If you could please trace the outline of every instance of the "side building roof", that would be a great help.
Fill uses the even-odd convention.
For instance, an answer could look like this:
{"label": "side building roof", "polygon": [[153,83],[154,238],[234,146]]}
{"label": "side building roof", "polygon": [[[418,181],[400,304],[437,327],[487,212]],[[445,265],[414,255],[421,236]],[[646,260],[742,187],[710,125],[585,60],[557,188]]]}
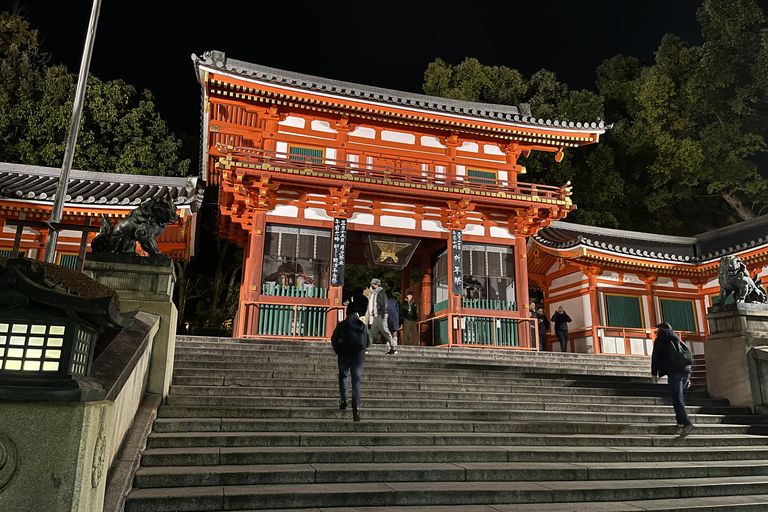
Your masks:
{"label": "side building roof", "polygon": [[562,221],[557,221],[542,229],[532,238],[541,246],[557,250],[570,250],[580,247],[590,248],[623,256],[677,263],[687,263],[697,265],[709,263],[717,260],[722,256],[760,248],[768,245],[768,215],[690,237],[681,237],[580,225]]}
{"label": "side building roof", "polygon": [[[166,177],[71,170],[65,203],[70,205],[126,207],[137,206],[149,198],[169,195],[177,207],[188,207],[194,213],[202,206],[203,190],[198,190],[198,177]],[[50,202],[54,201],[61,169],[41,166],[7,163],[0,163],[0,199]]]}

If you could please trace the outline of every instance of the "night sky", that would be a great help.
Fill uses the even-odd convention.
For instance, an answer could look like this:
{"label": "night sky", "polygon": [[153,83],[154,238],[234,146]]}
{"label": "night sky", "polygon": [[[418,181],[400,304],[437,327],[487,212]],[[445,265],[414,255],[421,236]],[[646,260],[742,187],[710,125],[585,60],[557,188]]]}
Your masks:
{"label": "night sky", "polygon": [[[449,2],[331,2],[157,0],[153,2],[131,2],[123,0],[103,0],[90,72],[103,80],[122,79],[138,88],[152,90],[157,108],[173,130],[197,134],[199,122],[199,89],[189,55],[218,49],[235,59],[328,78],[420,93],[425,69],[437,57],[455,65],[467,57],[475,57],[487,65],[506,65],[528,76],[543,67],[552,71],[572,89],[594,89],[595,69],[604,60],[621,53],[651,60],[664,33],[673,33],[692,43],[701,44],[700,28],[694,15],[702,0],[570,0],[531,2],[474,0],[451,8]],[[12,10],[16,3],[39,34],[43,49],[52,55],[52,63],[64,63],[73,73],[79,69],[92,0],[0,0],[0,10]]]}

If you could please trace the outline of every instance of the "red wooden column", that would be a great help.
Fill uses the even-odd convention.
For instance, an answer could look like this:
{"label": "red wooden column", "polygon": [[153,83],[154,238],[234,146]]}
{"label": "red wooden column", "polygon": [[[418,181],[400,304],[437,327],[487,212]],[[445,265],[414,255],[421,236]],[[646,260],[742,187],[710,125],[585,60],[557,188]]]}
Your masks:
{"label": "red wooden column", "polygon": [[[517,288],[517,295],[518,311],[525,317],[530,318],[530,314],[528,306],[529,302],[529,289],[527,259],[527,237],[517,235],[515,242],[515,254],[516,264],[515,268]],[[521,346],[530,348],[538,345],[532,343],[537,340],[530,340],[531,322],[523,322],[518,331],[520,338]]]}
{"label": "red wooden column", "polygon": [[591,313],[591,329],[593,341],[593,349],[595,354],[602,353],[602,343],[599,339],[597,326],[600,325],[599,306],[597,284],[597,277],[601,274],[601,270],[596,267],[587,267],[585,268],[581,268],[582,273],[587,277],[588,283],[588,291],[590,299]]}
{"label": "red wooden column", "polygon": [[[243,287],[245,291],[242,297],[248,302],[253,302],[259,300],[261,293],[261,288],[266,228],[266,210],[258,209],[253,211],[252,224],[245,256],[245,265],[243,277]],[[240,336],[253,333],[258,318],[255,307],[251,305],[245,305],[241,303],[241,310],[239,314],[238,331],[236,335]]]}
{"label": "red wooden column", "polygon": [[644,274],[640,276],[646,287],[646,298],[651,326],[655,326],[661,320],[657,316],[653,293],[653,285],[658,279],[658,275]]}
{"label": "red wooden column", "polygon": [[272,107],[264,114],[261,117],[266,121],[263,134],[263,148],[268,151],[275,151],[277,142],[276,137],[278,133],[278,123],[280,119],[277,107]]}
{"label": "red wooden column", "polygon": [[[422,278],[421,295],[419,299],[420,315],[419,317],[422,322],[430,316],[432,304],[432,275],[431,258],[426,254],[422,259]],[[419,323],[419,337],[421,345],[431,345],[429,324],[425,323]]]}

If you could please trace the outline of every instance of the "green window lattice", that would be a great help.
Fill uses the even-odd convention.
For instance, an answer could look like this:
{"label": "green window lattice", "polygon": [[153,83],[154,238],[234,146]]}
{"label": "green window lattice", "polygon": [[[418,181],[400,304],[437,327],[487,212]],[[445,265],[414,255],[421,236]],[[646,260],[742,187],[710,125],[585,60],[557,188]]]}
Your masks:
{"label": "green window lattice", "polygon": [[313,163],[323,163],[323,151],[320,149],[314,149],[296,146],[289,146],[289,155],[292,160],[309,161]]}
{"label": "green window lattice", "polygon": [[694,307],[693,301],[680,300],[660,299],[663,321],[669,323],[674,330],[683,331],[690,331],[694,332],[697,330],[696,325]]}
{"label": "green window lattice", "polygon": [[607,324],[612,327],[643,328],[642,316],[639,297],[624,296],[616,295],[605,295],[605,299],[607,316]]}
{"label": "green window lattice", "polygon": [[467,169],[467,181],[478,183],[495,183],[497,176],[495,172],[491,171],[476,170],[472,169]]}

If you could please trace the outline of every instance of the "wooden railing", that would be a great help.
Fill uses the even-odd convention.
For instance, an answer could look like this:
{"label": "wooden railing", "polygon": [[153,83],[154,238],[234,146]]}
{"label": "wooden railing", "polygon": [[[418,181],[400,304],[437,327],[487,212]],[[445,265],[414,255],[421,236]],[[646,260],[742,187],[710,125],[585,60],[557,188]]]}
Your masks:
{"label": "wooden railing", "polygon": [[491,299],[476,299],[462,298],[462,307],[466,308],[508,311],[517,311],[517,305],[515,301],[510,301]]}
{"label": "wooden railing", "polygon": [[273,283],[267,283],[262,285],[262,295],[273,296],[311,298],[326,299],[328,296],[328,289],[311,286],[283,286]]}
{"label": "wooden railing", "polygon": [[[635,328],[617,327],[598,325],[593,328],[597,333],[596,339],[593,341],[594,345],[594,353],[614,355],[651,355],[649,354],[633,354],[631,348],[631,340],[641,340],[644,345],[648,341],[652,342],[655,336],[655,329]],[[622,338],[624,349],[624,353],[604,352],[604,337]],[[701,332],[679,331],[675,331],[683,341],[702,341],[706,339],[706,334]],[[591,335],[592,328],[584,328],[575,330],[570,333],[572,339],[574,333],[583,333],[583,335]]]}
{"label": "wooden railing", "polygon": [[330,312],[336,309],[323,304],[292,304],[276,302],[265,302],[244,302],[240,311],[242,326],[242,337],[271,337],[313,339],[328,339],[327,326]]}
{"label": "wooden railing", "polygon": [[236,165],[285,174],[299,174],[334,179],[340,179],[397,186],[409,188],[420,188],[454,192],[505,197],[523,196],[528,200],[535,197],[540,200],[563,201],[571,195],[570,187],[566,185],[559,187],[524,183],[511,180],[504,180],[485,178],[481,179],[464,175],[436,172],[435,167],[447,165],[443,161],[423,162],[429,167],[427,171],[404,167],[324,158],[323,163],[313,162],[306,157],[253,148],[239,147],[230,149],[220,143],[217,148],[221,154],[231,155],[237,159]]}

